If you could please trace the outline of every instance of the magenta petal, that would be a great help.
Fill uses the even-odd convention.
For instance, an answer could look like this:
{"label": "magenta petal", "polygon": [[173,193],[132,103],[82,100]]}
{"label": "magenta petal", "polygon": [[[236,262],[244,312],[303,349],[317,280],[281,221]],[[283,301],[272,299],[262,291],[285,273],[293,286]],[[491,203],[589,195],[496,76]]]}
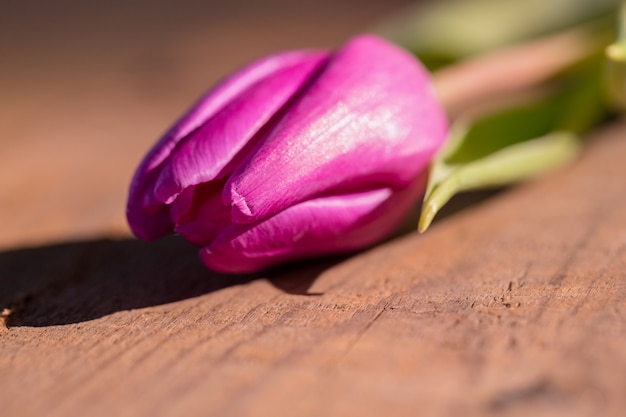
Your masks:
{"label": "magenta petal", "polygon": [[393,45],[373,36],[360,36],[349,42],[331,58],[330,62],[311,85],[290,106],[288,111],[258,151],[235,171],[225,188],[223,198],[233,206],[233,221],[239,223],[251,223],[274,215],[288,207],[323,194],[370,189],[375,186],[397,188],[403,188],[424,169],[433,154],[447,135],[445,114],[434,96],[427,71],[408,53]]}
{"label": "magenta petal", "polygon": [[138,237],[150,240],[172,231],[182,234],[188,241],[203,246],[201,257],[209,268],[228,273],[251,272],[290,260],[363,248],[387,236],[396,228],[424,190],[428,161],[446,137],[445,113],[434,96],[428,73],[409,53],[379,38],[367,35],[356,37],[332,55],[324,52],[299,52],[276,55],[256,62],[234,75],[210,92],[155,145],[138,169],[131,185],[127,209],[129,224]]}
{"label": "magenta petal", "polygon": [[[223,230],[230,225],[230,207],[225,206],[222,202],[220,191],[225,181],[214,181],[209,183],[205,183],[195,187],[190,187],[184,190],[181,194],[171,205],[171,214],[173,222],[176,224],[175,231],[183,236],[190,242],[197,245],[209,245],[218,234]],[[193,194],[190,199],[189,196],[190,189]]]}
{"label": "magenta petal", "polygon": [[291,207],[264,221],[253,225],[236,224],[231,226],[215,239],[210,246],[201,249],[200,256],[204,263],[213,270],[229,273],[244,273],[259,270],[285,261],[324,254],[350,251],[368,246],[390,234],[404,218],[424,189],[426,176],[422,175],[409,187],[400,191],[384,188],[341,196],[324,197],[307,201]]}
{"label": "magenta petal", "polygon": [[178,142],[200,126],[234,99],[255,84],[286,68],[308,63],[312,60],[316,60],[321,54],[320,52],[306,51],[294,51],[272,55],[259,59],[229,76],[205,94],[164,136],[152,149],[143,161],[144,169],[150,171],[160,164],[167,158]]}
{"label": "magenta petal", "polygon": [[286,67],[268,76],[241,93],[182,142],[170,156],[157,179],[154,192],[157,199],[162,202],[169,203],[186,187],[215,179],[220,175],[231,173],[222,171],[254,136],[270,119],[308,80],[313,73],[326,61],[327,53],[311,53],[307,59]]}
{"label": "magenta petal", "polygon": [[[299,51],[279,54],[264,58],[251,64],[228,78],[201,98],[197,104],[177,123],[163,137],[146,156],[137,170],[131,183],[127,208],[127,217],[132,230],[138,237],[148,240],[154,239],[172,231],[173,225],[169,218],[168,209],[163,203],[163,198],[157,199],[153,192],[154,184],[159,174],[163,163],[171,154],[179,144],[208,120],[237,99],[240,95],[265,79],[288,68],[301,67],[304,73],[308,73],[307,68],[326,55],[318,52]],[[292,81],[296,82],[292,87],[294,91],[302,84],[297,76]]]}

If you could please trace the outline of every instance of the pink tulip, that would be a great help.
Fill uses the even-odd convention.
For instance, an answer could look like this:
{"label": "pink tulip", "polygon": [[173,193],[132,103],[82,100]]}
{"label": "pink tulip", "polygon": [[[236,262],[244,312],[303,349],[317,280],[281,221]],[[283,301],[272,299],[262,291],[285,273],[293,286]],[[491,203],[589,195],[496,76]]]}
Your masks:
{"label": "pink tulip", "polygon": [[283,53],[263,58],[236,72],[204,96],[151,150],[140,165],[131,184],[127,212],[129,224],[138,238],[151,240],[175,231],[202,248],[199,256],[209,268],[226,273],[251,272],[289,260],[358,249],[371,245],[392,233],[424,192],[427,164],[446,136],[447,125],[443,109],[435,97],[428,73],[409,53],[375,36],[363,35],[352,39],[336,52],[306,50]]}

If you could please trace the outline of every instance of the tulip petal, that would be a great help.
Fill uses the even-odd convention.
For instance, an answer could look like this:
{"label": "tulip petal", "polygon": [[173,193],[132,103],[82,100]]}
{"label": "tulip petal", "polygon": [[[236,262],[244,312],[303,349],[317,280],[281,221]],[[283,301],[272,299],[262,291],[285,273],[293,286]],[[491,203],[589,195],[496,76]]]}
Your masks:
{"label": "tulip petal", "polygon": [[406,187],[426,166],[432,155],[444,140],[446,133],[446,121],[444,112],[434,96],[427,71],[408,53],[376,37],[367,35],[355,38],[336,53],[322,71],[290,105],[284,116],[264,141],[263,146],[235,170],[226,186],[222,197],[225,203],[232,205],[232,220],[237,223],[253,223],[276,214],[293,205],[323,195],[360,191],[374,187],[390,187],[394,189]]}
{"label": "tulip petal", "polygon": [[[251,140],[295,93],[308,81],[311,76],[325,61],[327,54],[310,54],[309,59],[282,69],[270,75],[241,93],[182,142],[170,156],[156,181],[154,192],[157,199],[168,205],[186,187],[215,179],[231,173],[235,164],[229,164],[245,146],[248,152],[243,152],[242,160],[255,144]],[[232,167],[230,172],[223,170],[228,166]]]}
{"label": "tulip petal", "polygon": [[225,206],[222,202],[220,193],[225,181],[213,181],[195,186],[187,187],[172,204],[170,214],[175,225],[175,232],[180,234],[191,243],[198,245],[209,245],[219,233],[230,225],[230,207]]}
{"label": "tulip petal", "polygon": [[259,270],[285,261],[318,255],[356,250],[370,245],[390,234],[399,224],[424,190],[426,175],[421,175],[409,187],[399,191],[388,188],[383,188],[341,196],[330,196],[307,201],[291,207],[270,218],[255,224],[234,224],[225,230],[207,247],[200,250],[200,257],[209,268],[217,271],[229,273],[244,273]]}
{"label": "tulip petal", "polygon": [[[176,149],[191,137],[198,139],[215,140],[208,136],[210,129],[201,129],[205,123],[225,111],[231,115],[233,111],[250,109],[251,105],[247,106],[241,104],[241,96],[250,90],[253,97],[257,97],[266,79],[273,80],[277,77],[285,83],[275,97],[270,97],[267,103],[255,102],[261,108],[268,106],[262,114],[273,114],[293,93],[299,89],[310,73],[328,54],[318,52],[296,51],[271,56],[255,62],[231,76],[209,92],[176,124],[164,136],[150,151],[137,170],[131,184],[127,209],[127,215],[131,228],[138,237],[150,240],[171,232],[173,225],[169,218],[168,208],[162,204],[166,201],[171,202],[174,194],[180,193],[184,187],[177,183],[177,177],[188,178],[190,169],[178,168],[169,168],[170,174],[161,174],[164,164]],[[216,171],[222,169],[237,148],[250,139],[248,137],[236,137],[240,144],[232,147],[232,137],[217,139],[218,143],[213,146],[217,151],[226,150],[229,155],[217,154],[210,158],[222,164]],[[224,135],[235,134],[244,130],[247,122],[249,131],[262,126],[249,126],[255,118],[243,116],[248,120],[229,130],[224,125],[226,121],[223,116],[215,129]],[[159,175],[163,178],[157,188],[159,196],[155,196],[154,187]],[[185,152],[189,152],[195,145],[188,145]],[[194,181],[182,181],[186,184]],[[173,188],[170,182],[176,183]]]}

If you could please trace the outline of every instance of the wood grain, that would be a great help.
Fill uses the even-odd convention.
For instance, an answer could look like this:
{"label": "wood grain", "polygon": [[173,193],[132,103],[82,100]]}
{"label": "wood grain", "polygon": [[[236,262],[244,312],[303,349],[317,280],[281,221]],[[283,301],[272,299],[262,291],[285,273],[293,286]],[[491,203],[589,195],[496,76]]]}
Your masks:
{"label": "wood grain", "polygon": [[[196,54],[201,49],[222,48],[232,54],[219,68],[234,66],[247,53],[242,46],[256,40],[260,49],[276,49],[299,40],[333,44],[386,9],[366,2],[355,17],[346,2],[327,6],[328,30],[315,31],[309,15],[295,14],[271,36],[252,31],[228,46],[199,42],[214,30],[229,34],[226,16],[239,29],[243,12],[228,12],[215,30],[193,24],[195,36],[166,36],[171,58],[167,72],[154,75],[151,63],[130,76],[121,63],[156,47],[142,29],[142,35],[123,34],[136,46],[121,54],[105,32],[101,44],[115,64],[106,66],[106,59],[77,39],[65,54],[79,63],[80,51],[99,61],[80,65],[105,68],[93,76],[41,55],[39,42],[2,69],[11,72],[14,88],[0,99],[5,135],[0,142],[3,223],[0,259],[0,414],[10,416],[207,416],[372,416],[389,415],[620,416],[626,413],[626,168],[626,124],[617,121],[590,137],[585,154],[573,165],[533,182],[507,190],[438,221],[427,234],[408,233],[362,253],[287,266],[267,273],[233,278],[208,272],[200,265],[194,248],[175,236],[148,244],[128,238],[121,214],[126,184],[132,167],[144,149],[206,80],[201,74],[212,59]],[[51,73],[38,79],[31,89],[20,68],[28,61],[48,63]],[[173,75],[179,85],[158,87]],[[37,105],[50,112],[36,113]]]}

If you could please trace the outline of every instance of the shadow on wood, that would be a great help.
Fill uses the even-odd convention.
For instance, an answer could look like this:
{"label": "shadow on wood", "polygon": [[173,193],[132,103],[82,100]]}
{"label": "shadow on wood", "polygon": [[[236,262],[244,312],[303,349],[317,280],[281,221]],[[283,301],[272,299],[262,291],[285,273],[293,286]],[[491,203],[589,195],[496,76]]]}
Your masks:
{"label": "shadow on wood", "polygon": [[[0,308],[7,308],[10,312],[6,320],[8,326],[45,326],[77,323],[95,319],[116,312],[164,304],[199,296],[235,285],[243,285],[255,279],[266,279],[285,293],[310,296],[321,295],[308,292],[316,278],[327,269],[346,259],[349,255],[330,257],[299,262],[261,273],[245,275],[224,275],[207,270],[198,259],[196,248],[176,235],[148,243],[133,239],[119,240],[102,239],[91,241],[60,243],[42,247],[18,249],[0,253]],[[479,203],[493,195],[495,191],[462,194],[454,198],[438,217],[440,221],[465,207]],[[393,238],[415,231],[417,210]]]}
{"label": "shadow on wood", "polygon": [[169,237],[155,242],[147,243],[132,239],[120,240],[100,240],[57,244],[43,247],[14,250],[0,253],[0,308],[8,308],[7,326],[40,326],[61,325],[92,320],[112,313],[174,302],[198,296],[232,286],[245,284],[253,280],[264,278],[286,293],[308,295],[308,290],[316,277],[338,260],[329,259],[278,269],[262,274],[241,275],[233,276],[218,274],[207,270],[197,258],[197,249],[179,237]]}

